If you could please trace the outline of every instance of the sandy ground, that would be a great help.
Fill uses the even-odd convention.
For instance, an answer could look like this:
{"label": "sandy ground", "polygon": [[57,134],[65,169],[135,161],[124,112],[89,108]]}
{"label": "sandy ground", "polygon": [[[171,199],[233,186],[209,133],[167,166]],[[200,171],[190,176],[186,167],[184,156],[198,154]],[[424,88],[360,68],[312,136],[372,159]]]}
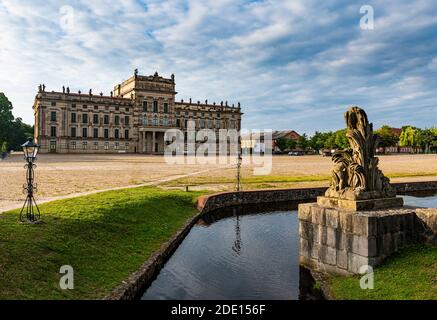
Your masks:
{"label": "sandy ground", "polygon": [[[188,184],[191,189],[224,190],[233,189],[236,172],[234,165],[224,164],[167,164],[162,156],[130,155],[40,155],[37,162],[38,166],[35,171],[38,192],[36,196],[38,201],[45,201],[67,196],[84,194],[101,190],[130,186],[153,184],[158,184],[172,188],[184,188]],[[388,156],[380,156],[380,167],[385,174],[401,176],[390,180],[395,181],[414,181],[437,180],[437,155],[392,155]],[[266,179],[280,177],[301,177],[305,176],[320,177],[326,177],[329,173],[332,164],[330,158],[318,156],[302,156],[298,157],[280,156],[273,156],[272,170]],[[0,163],[0,212],[11,208],[18,207],[24,200],[22,189],[25,178],[24,162],[21,154],[15,154]],[[265,187],[287,187],[320,186],[327,185],[327,181],[304,181],[288,183],[265,183]],[[246,164],[241,171],[244,178],[256,177],[253,174],[254,165]],[[252,185],[259,188],[264,185]],[[248,185],[243,189],[249,189]]]}

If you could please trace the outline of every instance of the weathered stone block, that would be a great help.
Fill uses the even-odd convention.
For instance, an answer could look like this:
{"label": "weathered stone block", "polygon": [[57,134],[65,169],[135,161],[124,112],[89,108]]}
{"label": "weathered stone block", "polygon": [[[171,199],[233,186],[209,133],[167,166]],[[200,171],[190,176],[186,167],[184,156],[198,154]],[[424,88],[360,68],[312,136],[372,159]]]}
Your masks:
{"label": "weathered stone block", "polygon": [[339,217],[339,228],[345,233],[352,233],[353,231],[352,217],[353,213],[345,212],[340,212]]}
{"label": "weathered stone block", "polygon": [[315,224],[313,224],[313,243],[319,244],[323,244],[322,243],[321,237],[322,231],[323,226]]}
{"label": "weathered stone block", "polygon": [[320,245],[315,243],[313,243],[313,245],[311,247],[311,254],[310,258],[317,260],[319,260],[320,252]]}
{"label": "weathered stone block", "polygon": [[306,239],[301,238],[300,241],[300,255],[302,255],[306,257],[310,257],[311,255],[310,249],[311,247],[308,240]]}
{"label": "weathered stone block", "polygon": [[360,269],[362,266],[366,266],[369,265],[369,259],[368,257],[364,257],[354,253],[350,252],[348,254],[348,270],[353,273],[358,274],[360,273]]}
{"label": "weathered stone block", "polygon": [[348,254],[346,250],[337,250],[336,254],[337,260],[337,265],[339,268],[347,270],[348,268]]}
{"label": "weathered stone block", "polygon": [[337,248],[337,244],[336,229],[330,227],[326,227],[326,245],[333,248]]}
{"label": "weathered stone block", "polygon": [[320,226],[319,229],[319,238],[320,244],[325,245],[327,244],[327,227],[323,226]]}
{"label": "weathered stone block", "polygon": [[325,209],[321,207],[317,206],[313,206],[311,207],[312,223],[322,225],[326,225],[325,214]]}
{"label": "weathered stone block", "polygon": [[313,224],[309,223],[311,222],[303,221],[299,221],[299,236],[305,239],[310,239],[312,242],[313,240]]}
{"label": "weathered stone block", "polygon": [[311,222],[312,221],[311,214],[311,204],[309,203],[302,203],[304,204],[299,204],[298,209],[298,219]]}
{"label": "weathered stone block", "polygon": [[336,234],[336,245],[337,249],[342,250],[346,250],[347,246],[347,234],[342,232],[342,230],[340,229],[336,229],[335,236]]}
{"label": "weathered stone block", "polygon": [[337,258],[336,255],[336,249],[323,245],[320,248],[320,261],[322,261],[324,263],[331,265],[336,265]]}
{"label": "weathered stone block", "polygon": [[338,228],[339,222],[339,211],[335,209],[326,209],[325,212],[326,219],[326,223],[327,227],[334,228]]}

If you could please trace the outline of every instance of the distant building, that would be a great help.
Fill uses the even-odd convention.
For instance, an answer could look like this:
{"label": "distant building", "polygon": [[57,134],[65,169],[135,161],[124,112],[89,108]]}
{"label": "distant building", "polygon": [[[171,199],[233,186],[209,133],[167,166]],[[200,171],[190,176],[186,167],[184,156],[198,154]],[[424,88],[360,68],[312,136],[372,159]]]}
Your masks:
{"label": "distant building", "polygon": [[[261,132],[260,134],[256,133],[247,134],[241,136],[241,146],[243,153],[247,154],[256,153],[262,153],[266,152],[266,145],[264,141],[264,134]],[[277,146],[277,140],[281,138],[286,138],[291,139],[295,141],[299,140],[301,136],[297,132],[293,130],[287,130],[283,131],[272,131],[272,151],[276,152],[277,151],[281,151]]]}
{"label": "distant building", "polygon": [[226,102],[216,103],[184,101],[175,102],[175,79],[173,74],[170,78],[164,78],[157,73],[149,76],[141,76],[136,69],[134,75],[114,87],[109,96],[94,94],[90,89],[88,93],[71,93],[68,87],[63,87],[62,92],[46,91],[44,85],[40,85],[33,107],[35,118],[35,139],[41,146],[40,152],[67,153],[115,153],[119,152],[136,153],[163,153],[165,147],[164,136],[165,130],[177,128],[186,131],[188,120],[195,120],[195,130],[206,129],[213,129],[218,133],[218,129],[241,129],[241,110],[240,105],[230,105]]}
{"label": "distant building", "polygon": [[293,140],[297,142],[300,138],[301,137],[296,131],[292,130],[287,130],[283,131],[274,131],[272,135],[272,150],[276,152],[283,151],[282,149],[281,151],[277,145],[277,140],[281,138],[284,138]]}

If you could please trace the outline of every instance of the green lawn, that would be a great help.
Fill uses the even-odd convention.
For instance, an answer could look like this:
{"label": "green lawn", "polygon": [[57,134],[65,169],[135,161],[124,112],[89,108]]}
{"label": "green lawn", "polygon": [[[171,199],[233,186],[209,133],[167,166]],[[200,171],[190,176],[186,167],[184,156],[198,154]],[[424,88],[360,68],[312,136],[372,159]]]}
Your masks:
{"label": "green lawn", "polygon": [[[105,192],[66,200],[51,202],[40,206],[43,224],[22,224],[18,222],[20,212],[15,210],[0,215],[0,299],[100,299],[106,295],[140,266],[155,251],[175,234],[188,219],[196,214],[194,203],[200,193],[196,192],[167,191],[148,187],[142,187],[131,189]],[[71,265],[74,269],[74,290],[60,290],[59,285],[59,270],[62,265]]]}
{"label": "green lawn", "polygon": [[361,299],[390,300],[437,299],[437,247],[429,245],[416,245],[405,249],[391,258],[381,266],[374,270],[374,290],[361,290],[359,283],[360,277],[356,276],[352,277],[332,277],[328,281],[333,294],[336,299]]}

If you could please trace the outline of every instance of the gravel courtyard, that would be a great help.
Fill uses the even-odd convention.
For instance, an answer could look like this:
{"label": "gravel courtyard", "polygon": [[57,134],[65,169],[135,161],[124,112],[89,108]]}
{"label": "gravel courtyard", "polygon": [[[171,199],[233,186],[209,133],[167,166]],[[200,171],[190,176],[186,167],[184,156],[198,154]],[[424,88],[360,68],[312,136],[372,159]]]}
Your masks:
{"label": "gravel courtyard", "polygon": [[[50,200],[58,197],[114,188],[152,183],[167,188],[183,189],[188,184],[192,190],[201,189],[217,191],[234,189],[236,170],[234,164],[167,164],[162,156],[134,155],[123,154],[117,155],[49,155],[45,154],[38,157],[36,172],[36,181],[38,185],[38,192],[36,196],[38,201]],[[253,176],[253,165],[245,165],[242,170],[243,182],[243,189],[314,186],[320,186],[327,185],[332,161],[329,157],[311,156],[290,157],[286,156],[273,156],[272,172],[266,176]],[[386,175],[390,176],[392,181],[406,181],[437,180],[437,155],[391,155],[389,156],[380,156],[380,167]],[[24,199],[22,191],[22,186],[25,181],[24,161],[21,154],[15,154],[0,163],[0,212],[20,205]]]}

